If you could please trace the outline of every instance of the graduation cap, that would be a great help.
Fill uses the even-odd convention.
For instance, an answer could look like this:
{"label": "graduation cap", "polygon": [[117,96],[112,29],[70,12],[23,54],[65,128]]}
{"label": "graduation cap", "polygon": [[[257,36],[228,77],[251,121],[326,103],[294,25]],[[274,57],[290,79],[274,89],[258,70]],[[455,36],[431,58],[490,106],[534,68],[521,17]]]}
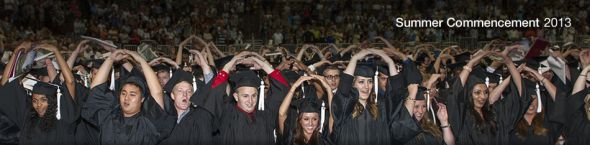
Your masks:
{"label": "graduation cap", "polygon": [[551,66],[550,68],[548,61],[547,60],[548,56],[536,56],[538,57],[534,57],[533,56],[532,61],[538,62],[539,66],[538,64],[538,67],[533,68],[536,69],[540,74],[544,74],[543,73],[548,71],[551,70]]}
{"label": "graduation cap", "polygon": [[193,87],[193,91],[196,91],[196,78],[190,73],[183,70],[177,70],[172,76],[169,81],[165,84],[164,89],[167,93],[171,93],[172,92],[175,85],[179,83],[184,81],[192,85]]}
{"label": "graduation cap", "polygon": [[485,83],[489,86],[490,83],[501,83],[501,76],[497,74],[488,72],[481,67],[476,67],[474,68],[473,69],[472,74],[480,78],[484,79]]}
{"label": "graduation cap", "polygon": [[[146,97],[147,93],[147,85],[144,79],[140,78],[136,76],[131,76],[121,82],[122,85],[127,84],[134,84],[138,86],[141,90],[142,97]],[[120,90],[123,88],[120,88],[119,91],[120,93]]]}
{"label": "graduation cap", "polygon": [[285,76],[285,79],[290,83],[288,84],[292,84],[296,81],[301,77],[301,75],[294,71],[288,70],[284,70],[286,71],[282,71],[283,76]]}
{"label": "graduation cap", "polygon": [[447,66],[451,69],[456,69],[460,68],[465,65],[467,64],[467,63],[471,58],[470,59],[471,55],[469,52],[463,52],[463,53],[453,56],[455,59],[455,63],[451,64],[450,64]]}
{"label": "graduation cap", "polygon": [[94,59],[96,60],[91,60],[88,65],[88,68],[99,69],[100,67],[104,62],[104,60],[102,59]]}
{"label": "graduation cap", "polygon": [[223,68],[227,63],[233,59],[234,55],[231,55],[224,57],[214,60],[214,62],[215,66],[219,68]]}
{"label": "graduation cap", "polygon": [[527,92],[535,92],[535,94],[537,97],[538,106],[537,109],[537,113],[540,113],[542,110],[542,102],[541,98],[540,87],[538,83],[528,79],[524,78],[523,77],[524,86]]}
{"label": "graduation cap", "polygon": [[43,67],[45,68],[41,68],[31,69],[30,73],[35,76],[48,76],[48,72],[47,68]]}
{"label": "graduation cap", "polygon": [[[321,101],[321,106],[319,100],[313,97],[309,97],[307,98],[303,98],[296,100],[291,103],[291,105],[296,107],[298,109],[299,113],[299,114],[306,113],[320,113],[320,124],[324,124],[325,120],[325,108],[326,110],[325,102]],[[323,127],[320,126],[320,132],[322,132],[323,128]]]}
{"label": "graduation cap", "polygon": [[47,83],[43,82],[33,78],[28,78],[28,77],[26,78],[35,82],[35,86],[34,84],[31,91],[33,94],[39,94],[44,95],[47,97],[51,97],[56,96],[57,100],[57,104],[56,111],[57,109],[56,116],[57,120],[60,120],[61,118],[61,100],[60,102],[62,95],[61,90],[59,86],[59,85]]}
{"label": "graduation cap", "polygon": [[260,95],[258,99],[258,110],[264,110],[264,82],[254,71],[248,70],[240,70],[230,77],[230,81],[231,80],[235,83],[236,87],[235,86],[236,89],[242,87],[255,87],[253,88],[259,87],[259,93]]}
{"label": "graduation cap", "polygon": [[[354,76],[358,76],[371,78],[372,76],[373,80],[373,83],[374,93],[377,93],[378,91],[378,74],[379,72],[374,70],[373,68],[365,64],[366,65],[357,65],[355,69]],[[377,98],[379,97],[375,97],[375,101],[377,102]]]}

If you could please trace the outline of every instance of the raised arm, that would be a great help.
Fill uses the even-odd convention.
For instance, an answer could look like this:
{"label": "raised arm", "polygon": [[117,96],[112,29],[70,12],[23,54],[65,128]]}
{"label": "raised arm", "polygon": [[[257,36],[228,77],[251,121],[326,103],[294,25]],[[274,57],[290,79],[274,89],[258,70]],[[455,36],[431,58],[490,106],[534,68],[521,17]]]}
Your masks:
{"label": "raised arm", "polygon": [[586,66],[580,73],[580,74],[575,83],[572,91],[572,95],[577,93],[581,91],[586,88],[586,82],[588,73],[590,70],[590,66]]}
{"label": "raised arm", "polygon": [[370,50],[372,53],[377,55],[381,57],[381,59],[387,63],[389,71],[389,76],[394,76],[398,74],[398,71],[396,66],[394,62],[390,57],[385,54],[385,51],[381,50],[373,49],[372,51],[370,48]]}
{"label": "raised arm", "polygon": [[91,40],[82,40],[77,46],[77,47],[71,54],[68,58],[67,61],[68,66],[71,68],[73,68],[73,66],[79,54],[79,53],[84,52],[88,47],[89,49],[89,45],[85,45]]}
{"label": "raised arm", "polygon": [[28,41],[24,41],[26,42],[22,42],[19,46],[18,45],[15,49],[13,54],[10,59],[8,63],[7,63],[2,76],[1,83],[3,85],[7,83],[12,74],[11,74],[14,67],[16,67],[15,64],[17,57],[17,56],[21,51],[26,52],[30,48],[32,43]]}
{"label": "raised arm", "polygon": [[418,84],[409,84],[407,88],[408,90],[408,96],[406,97],[405,106],[411,117],[412,115],[413,117],[413,111],[415,103],[415,98],[418,92]]}
{"label": "raised arm", "polygon": [[207,61],[202,54],[198,51],[194,50],[190,50],[189,52],[193,53],[195,58],[196,59],[193,59],[196,63],[198,65],[202,68],[202,72],[205,80],[205,82],[210,82],[208,81],[212,78],[207,78],[207,75],[213,76],[211,68],[208,63]]}
{"label": "raised arm", "polygon": [[353,76],[354,76],[355,69],[357,64],[357,61],[363,58],[367,55],[371,53],[369,50],[365,49],[363,49],[358,53],[353,56],[352,57],[345,70],[343,73]]}
{"label": "raised arm", "polygon": [[38,46],[35,48],[39,48],[47,50],[53,52],[56,58],[61,70],[62,74],[64,78],[65,84],[68,89],[69,92],[72,97],[72,99],[75,99],[75,83],[72,71],[71,70],[67,63],[59,51],[56,46],[48,44],[42,44]]}
{"label": "raised arm", "polygon": [[297,55],[297,60],[300,60],[300,62],[303,58],[303,56],[305,52],[307,49],[308,48],[312,46],[305,44],[307,45],[303,45],[301,49],[299,51]]}
{"label": "raised arm", "polygon": [[[318,75],[310,75],[320,81],[321,86],[322,85],[326,92],[330,92],[331,90],[331,89],[325,78],[325,77]],[[331,109],[329,109],[330,113],[328,123],[328,127],[329,133],[332,133],[333,129],[334,122],[333,113]],[[332,93],[328,93],[328,108],[331,108],[332,106],[332,100],[334,96],[334,94]]]}
{"label": "raised arm", "polygon": [[191,41],[194,37],[195,39],[194,35],[191,35],[191,36],[182,41],[178,46],[176,57],[175,63],[176,62],[177,64],[181,64],[182,62],[182,52],[184,51],[182,51],[185,45]]}
{"label": "raised arm", "polygon": [[443,138],[446,144],[447,145],[455,145],[455,138],[448,120],[448,117],[446,105],[442,104],[443,103],[439,103],[437,104],[439,109],[438,108],[437,116],[441,124],[441,126],[443,133]]}
{"label": "raised arm", "polygon": [[501,84],[498,85],[495,89],[491,91],[488,99],[489,103],[489,104],[493,104],[498,100],[501,98],[502,93],[505,89],[509,85],[511,81],[511,77],[508,77],[504,79]]}
{"label": "raised arm", "polygon": [[91,89],[94,88],[94,87],[106,82],[108,80],[110,71],[113,64],[113,63],[121,60],[129,56],[122,50],[116,50],[114,51],[113,51],[109,57],[110,58],[105,59],[103,63],[98,70],[95,76],[94,75],[92,81],[90,89],[91,87]]}
{"label": "raised arm", "polygon": [[480,60],[485,56],[491,53],[492,52],[486,51],[482,51],[474,55],[469,62],[464,66],[462,71],[461,72],[459,76],[461,83],[462,86],[464,86],[470,73],[471,73],[473,66],[474,66],[479,63]]}
{"label": "raised arm", "polygon": [[278,119],[278,131],[280,134],[284,134],[284,128],[285,124],[284,123],[288,116],[288,112],[290,107],[294,92],[298,89],[301,84],[305,81],[311,80],[313,78],[310,76],[302,76],[294,83],[285,97],[282,102],[279,108]]}
{"label": "raised arm", "polygon": [[552,100],[555,101],[556,93],[557,93],[557,89],[553,83],[549,80],[544,77],[537,71],[525,66],[524,69],[526,71],[532,74],[538,82],[542,84],[550,95]]}
{"label": "raised arm", "polygon": [[125,50],[125,54],[126,53],[130,56],[137,62],[141,65],[142,70],[145,76],[146,81],[151,95],[161,108],[164,109],[164,98],[163,91],[162,87],[159,82],[156,74],[146,61],[137,52],[133,51]]}
{"label": "raised arm", "polygon": [[512,61],[510,57],[508,57],[508,53],[513,50],[522,46],[518,45],[513,45],[515,46],[510,46],[505,49],[501,54],[500,56],[503,57],[504,61],[504,62],[510,73],[513,80],[512,80],[515,84],[518,90],[518,92],[519,96],[522,96],[522,78],[519,71],[517,70],[515,65]]}

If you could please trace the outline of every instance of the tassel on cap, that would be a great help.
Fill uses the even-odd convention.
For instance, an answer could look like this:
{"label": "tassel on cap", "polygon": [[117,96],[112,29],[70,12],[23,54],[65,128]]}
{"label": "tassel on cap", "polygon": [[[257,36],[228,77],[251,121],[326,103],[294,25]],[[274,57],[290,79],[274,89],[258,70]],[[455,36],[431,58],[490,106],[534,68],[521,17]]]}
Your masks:
{"label": "tassel on cap", "polygon": [[540,87],[538,83],[537,83],[535,87],[536,87],[537,103],[538,101],[537,110],[536,109],[537,113],[540,113],[542,110],[542,105],[543,107],[541,98]]}
{"label": "tassel on cap", "polygon": [[489,87],[490,82],[489,81],[489,77],[486,77],[485,79],[485,83],[486,87]]}
{"label": "tassel on cap", "polygon": [[196,92],[197,90],[196,78],[193,76],[192,81],[193,81],[192,84],[193,88],[193,92]]}
{"label": "tassel on cap", "polygon": [[375,103],[377,103],[378,97],[378,87],[379,89],[378,82],[378,78],[379,72],[377,71],[375,71],[374,82],[373,80],[374,84],[374,87],[373,85],[374,89],[374,93],[376,94],[375,97]]}
{"label": "tassel on cap", "polygon": [[499,83],[500,85],[503,81],[503,78],[501,74],[500,76]]}
{"label": "tassel on cap", "polygon": [[264,111],[265,106],[264,105],[264,94],[265,96],[264,92],[265,94],[264,86],[264,82],[262,79],[260,85],[259,89],[259,93],[260,95],[258,99],[258,110]]}
{"label": "tassel on cap", "polygon": [[433,116],[432,120],[434,121],[434,124],[436,124],[436,118],[432,105],[430,97],[430,94],[429,89],[427,90],[426,91],[427,107],[428,111],[429,109],[432,114],[432,118]]}
{"label": "tassel on cap", "polygon": [[110,77],[111,80],[109,88],[111,90],[115,90],[115,73],[114,69],[110,69],[112,70],[111,73],[111,79]]}
{"label": "tassel on cap", "polygon": [[62,95],[60,87],[58,85],[57,89],[58,87],[57,92],[57,109],[56,116],[57,120],[60,120],[61,118],[61,99]]}
{"label": "tassel on cap", "polygon": [[323,127],[322,127],[325,121],[325,109],[326,111],[325,103],[326,102],[322,101],[322,105],[320,115],[321,113],[320,124],[320,133],[322,133]]}

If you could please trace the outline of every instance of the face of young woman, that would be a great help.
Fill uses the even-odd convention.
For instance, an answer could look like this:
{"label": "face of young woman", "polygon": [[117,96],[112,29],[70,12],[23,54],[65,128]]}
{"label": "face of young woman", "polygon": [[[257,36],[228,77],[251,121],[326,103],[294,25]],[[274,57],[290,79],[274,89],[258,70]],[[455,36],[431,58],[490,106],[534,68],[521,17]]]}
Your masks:
{"label": "face of young woman", "polygon": [[190,101],[189,100],[190,98],[193,94],[193,88],[192,84],[187,83],[189,82],[182,81],[174,86],[173,91],[172,89],[171,97],[174,101],[175,108],[178,110],[187,110],[190,105]]}
{"label": "face of young woman", "polygon": [[319,124],[319,119],[320,121],[319,114],[317,113],[302,113],[301,119],[299,123],[303,128],[305,134],[311,134],[318,128]]}
{"label": "face of young woman", "polygon": [[340,80],[339,71],[337,70],[329,69],[331,70],[327,70],[324,72],[324,76],[326,77],[327,82],[332,90],[337,89]]}
{"label": "face of young woman", "polygon": [[140,112],[141,106],[144,99],[143,98],[140,88],[134,85],[129,84],[125,84],[122,88],[119,98],[120,103],[122,111],[125,117],[130,117]]}
{"label": "face of young woman", "polygon": [[421,120],[423,117],[427,109],[427,105],[425,100],[416,100],[413,111],[413,114],[416,120],[421,121]]}
{"label": "face of young woman", "polygon": [[48,106],[48,99],[45,95],[37,94],[32,94],[32,102],[33,108],[34,108],[36,112],[39,117],[43,117],[45,114],[47,110]]}
{"label": "face of young woman", "polygon": [[528,115],[535,114],[538,107],[538,101],[535,99],[538,99],[536,95],[532,95],[533,99],[532,98],[531,103],[528,108],[526,114]]}
{"label": "face of young woman", "polygon": [[157,73],[158,80],[161,86],[165,86],[165,84],[169,81],[170,77],[170,76],[169,72],[165,71],[161,71]]}
{"label": "face of young woman", "polygon": [[472,93],[473,104],[475,108],[482,108],[487,100],[488,100],[489,92],[485,84],[478,84],[473,88]]}
{"label": "face of young woman", "polygon": [[257,100],[258,95],[257,88],[253,87],[239,87],[241,88],[237,88],[237,91],[232,95],[234,95],[234,99],[237,101],[237,105],[243,110],[247,112],[253,112],[256,106]]}
{"label": "face of young woman", "polygon": [[357,89],[359,92],[359,99],[365,100],[368,99],[372,89],[373,89],[373,78],[368,77],[356,76],[354,80],[354,85],[353,87]]}

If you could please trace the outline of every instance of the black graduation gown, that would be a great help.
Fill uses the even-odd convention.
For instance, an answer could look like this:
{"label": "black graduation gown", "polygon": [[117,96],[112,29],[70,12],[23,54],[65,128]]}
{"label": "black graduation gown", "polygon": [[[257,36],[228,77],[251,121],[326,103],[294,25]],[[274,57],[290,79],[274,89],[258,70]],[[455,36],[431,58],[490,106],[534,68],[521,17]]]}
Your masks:
{"label": "black graduation gown", "polygon": [[551,119],[564,125],[563,131],[565,138],[565,144],[572,145],[579,145],[586,144],[590,143],[590,138],[587,137],[590,136],[590,122],[587,118],[584,108],[585,103],[584,100],[588,93],[590,93],[590,89],[586,88],[581,91],[575,94],[565,97],[556,97],[556,113],[555,113],[558,117]]}
{"label": "black graduation gown", "polygon": [[[390,144],[398,142],[405,142],[405,140],[412,138],[415,134],[411,132],[417,131],[417,125],[403,105],[399,105],[401,99],[396,98],[391,95],[385,95],[388,97],[379,97],[377,103],[379,110],[379,117],[374,120],[367,107],[358,117],[354,118],[352,116],[353,107],[358,100],[358,90],[352,88],[353,80],[353,76],[346,74],[342,74],[340,80],[338,90],[333,100],[332,105],[334,116],[334,121],[333,132],[331,136],[332,141],[336,144],[342,145],[373,144]],[[396,75],[388,78],[388,82],[393,82],[389,79],[400,79]],[[393,84],[391,83],[387,86],[399,86],[399,84]],[[396,102],[397,106],[390,105]]]}
{"label": "black graduation gown", "polygon": [[[491,126],[486,124],[482,124],[483,131],[479,131],[476,127],[477,122],[475,117],[480,117],[472,114],[470,110],[471,108],[467,108],[467,103],[472,103],[468,101],[466,93],[472,91],[465,89],[458,77],[453,83],[450,89],[446,103],[448,110],[449,122],[451,125],[453,133],[456,139],[456,144],[466,144],[471,145],[475,144],[482,145],[486,145],[509,144],[509,140],[511,132],[515,127],[516,123],[521,119],[524,113],[527,110],[530,103],[530,97],[520,97],[515,84],[511,82],[510,87],[504,91],[510,92],[502,99],[497,101],[491,106],[493,111],[495,112],[496,126],[495,134],[490,131]],[[523,96],[528,96],[526,91],[523,87]]]}
{"label": "black graduation gown", "polygon": [[[199,103],[193,103],[192,102],[193,106],[189,107],[189,112],[177,123],[169,136],[160,143],[162,145],[190,145],[213,144],[213,125],[212,123],[213,117],[210,112],[209,112],[200,106],[195,104]],[[208,86],[202,87],[198,86],[197,92],[191,96],[191,103],[193,100],[197,100],[201,101],[207,94],[208,90],[204,88],[210,88],[210,84],[206,85]],[[170,102],[172,106],[174,102]]]}
{"label": "black graduation gown", "polygon": [[[79,115],[78,124],[76,128],[75,138],[76,142],[77,145],[98,145],[99,143],[99,130],[98,128],[87,121],[80,116]],[[89,97],[90,90],[81,84],[77,83],[76,84],[76,92],[77,96],[76,98],[80,111],[82,110],[82,106],[87,103],[86,102]],[[79,112],[78,115],[80,114]]]}
{"label": "black graduation gown", "polygon": [[[8,94],[0,98],[0,110],[12,121],[17,125],[20,130],[19,144],[23,145],[46,144],[74,144],[74,135],[76,123],[76,109],[75,104],[68,93],[62,89],[61,105],[61,119],[54,122],[53,126],[46,131],[42,131],[40,127],[40,120],[32,117],[37,113],[32,109],[31,96],[27,94],[26,90],[18,82],[20,81],[12,81],[1,87],[0,92]],[[60,85],[61,88],[65,88],[64,85]]]}
{"label": "black graduation gown", "polygon": [[[547,92],[542,92],[542,97],[543,109],[545,114],[545,118],[543,121],[543,127],[548,130],[546,134],[542,135],[535,135],[533,129],[535,128],[532,126],[528,126],[526,136],[521,136],[517,135],[517,128],[515,128],[511,134],[510,139],[510,144],[517,145],[554,145],[556,142],[560,134],[561,125],[555,122],[551,121],[551,114],[554,114],[554,103]],[[561,94],[558,89],[558,95]],[[521,120],[525,118],[523,117]],[[541,114],[536,114],[539,115]]]}
{"label": "black graduation gown", "polygon": [[429,133],[423,132],[415,137],[411,140],[405,143],[405,145],[446,145],[446,144],[443,138],[437,138],[431,134]]}
{"label": "black graduation gown", "polygon": [[130,117],[123,117],[119,103],[118,97],[113,92],[108,89],[108,83],[103,83],[93,88],[90,93],[90,96],[84,106],[81,114],[83,118],[93,125],[98,126],[100,133],[100,144],[134,144],[155,145],[168,136],[172,130],[176,122],[176,117],[165,110],[161,109],[160,107],[151,96],[145,96],[144,102],[142,106],[141,111],[134,116]]}
{"label": "black graduation gown", "polygon": [[240,111],[232,97],[227,96],[226,93],[227,81],[210,89],[211,92],[205,100],[204,108],[213,114],[214,128],[220,132],[214,137],[215,144],[227,145],[244,144],[271,145],[275,144],[275,138],[276,134],[275,130],[278,116],[278,109],[289,88],[272,77],[270,79],[270,88],[265,97],[265,107],[264,111],[258,110],[253,111],[253,119],[249,119],[245,112]]}
{"label": "black graduation gown", "polygon": [[20,131],[20,130],[16,124],[12,121],[4,114],[1,111],[0,114],[0,144],[9,145],[15,144],[14,145],[18,144],[19,140],[19,136],[18,135]]}

